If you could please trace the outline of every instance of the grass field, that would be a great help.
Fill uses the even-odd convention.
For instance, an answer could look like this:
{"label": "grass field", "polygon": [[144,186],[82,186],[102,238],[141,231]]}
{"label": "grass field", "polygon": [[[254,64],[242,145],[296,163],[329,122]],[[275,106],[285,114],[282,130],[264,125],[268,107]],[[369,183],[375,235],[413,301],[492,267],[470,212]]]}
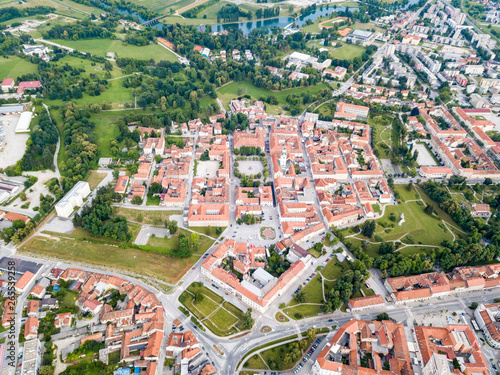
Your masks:
{"label": "grass field", "polygon": [[150,252],[134,249],[126,249],[106,244],[86,242],[61,237],[57,240],[37,236],[28,241],[25,245],[22,246],[21,251],[37,254],[44,257],[49,257],[103,267],[115,270],[120,270],[140,274],[169,282],[177,282],[182,276],[199,258],[193,257],[183,259],[170,257],[156,252]]}
{"label": "grass field", "polygon": [[[258,100],[262,97],[275,96],[279,103],[277,106],[266,104],[267,112],[274,114],[281,114],[283,111],[281,107],[285,104],[287,96],[294,94],[299,95],[304,94],[307,92],[312,95],[317,94],[320,90],[327,89],[326,85],[322,83],[311,87],[297,88],[275,92],[256,87],[251,83],[247,81],[241,82],[232,82],[218,89],[217,94],[219,98],[223,103],[226,108],[229,108],[230,101],[244,95],[250,95],[253,100]],[[241,93],[239,96],[238,94],[241,88]]]}
{"label": "grass field", "polygon": [[[367,122],[375,131],[374,143],[377,147],[379,151],[379,157],[384,159],[390,157],[391,133],[391,129],[388,129],[392,122],[392,117],[385,115],[378,115],[374,116],[370,115]],[[383,146],[384,144],[388,147]]]}
{"label": "grass field", "polygon": [[[260,354],[270,369],[288,370],[293,369],[298,362],[292,362],[287,364],[282,361],[283,356],[290,352],[294,343],[298,343],[298,341],[286,344],[266,350],[260,353]],[[305,338],[307,342],[306,348],[308,349],[312,343],[313,339]],[[273,368],[269,366],[272,363],[278,364],[281,366],[278,368]],[[298,361],[301,361],[305,351],[301,351],[302,355],[300,356]]]}
{"label": "grass field", "polygon": [[[181,294],[180,301],[192,313],[209,329],[215,334],[219,336],[228,336],[244,329],[239,323],[243,317],[243,312],[230,303],[225,302],[223,298],[204,286],[200,283],[193,283]],[[194,297],[200,294],[204,297],[201,301],[196,301]]]}
{"label": "grass field", "polygon": [[[172,251],[179,248],[179,244],[178,237],[181,232],[191,241],[191,232],[181,228],[172,237],[168,238],[154,237],[150,237],[148,241],[148,246],[151,246],[162,249]],[[205,236],[199,236],[198,243],[198,250],[192,254],[202,254],[209,249],[212,244],[213,244],[213,240]],[[192,251],[195,249],[189,249]]]}
{"label": "grass field", "polygon": [[[403,254],[412,254],[431,249],[424,247],[419,247],[420,244],[425,245],[440,246],[441,242],[446,239],[453,240],[453,234],[443,225],[442,220],[456,227],[457,226],[448,215],[440,211],[436,203],[432,203],[430,199],[421,190],[417,191],[414,187],[408,191],[405,185],[396,185],[395,190],[398,194],[402,204],[386,206],[384,217],[376,220],[376,228],[374,238],[370,239],[366,238],[360,234],[348,239],[355,243],[365,240],[374,242],[378,242],[380,238],[384,241],[401,241],[402,243],[412,245],[399,250]],[[372,256],[377,256],[378,244],[374,244],[368,243],[367,252]],[[424,212],[425,204],[431,204],[438,213],[438,216],[434,215],[429,215]],[[397,224],[403,214],[405,221],[400,225]],[[352,234],[354,229],[351,228],[345,231],[347,235]],[[456,237],[461,233],[457,230],[453,230]],[[395,217],[394,221],[390,220],[391,214]],[[409,201],[416,199],[420,201]],[[421,203],[422,199],[425,203]]]}
{"label": "grass field", "polygon": [[120,207],[113,207],[113,214],[117,216],[124,216],[128,220],[139,222],[144,224],[161,225],[172,215],[178,215],[183,212],[179,210],[171,210],[145,211]]}
{"label": "grass field", "polygon": [[264,369],[264,370],[268,369],[267,365],[265,364],[261,358],[261,357],[256,354],[248,359],[245,363],[245,368],[252,369]]}
{"label": "grass field", "polygon": [[350,44],[346,44],[330,53],[330,57],[338,59],[349,60],[353,60],[355,57],[360,56],[365,52],[365,48],[360,46]]}
{"label": "grass field", "polygon": [[89,182],[90,188],[91,189],[92,189],[96,188],[101,181],[105,178],[107,174],[105,173],[99,173],[95,171],[91,171],[91,172],[88,178],[87,179],[88,184]]}
{"label": "grass field", "polygon": [[[121,79],[109,81],[108,88],[100,95],[96,96],[91,96],[85,93],[81,99],[73,99],[72,101],[79,105],[102,104],[103,102],[111,104],[113,109],[123,109],[123,104],[127,102],[132,103],[133,100],[132,89],[123,87]],[[100,152],[102,152],[101,156],[111,156],[109,152],[109,140],[110,140],[118,135],[118,129],[111,132],[115,135],[109,139],[105,134],[104,138],[98,138],[98,143],[101,147]],[[60,106],[64,106],[65,102],[61,99],[51,100],[46,99],[45,102],[49,105]],[[93,117],[94,121],[99,124],[105,120],[107,113],[105,112],[101,112],[101,113]],[[120,116],[115,112],[108,112],[110,116]],[[105,116],[103,120],[101,120],[101,116]]]}
{"label": "grass field", "polygon": [[300,314],[305,318],[315,316],[321,313],[320,304],[323,304],[323,296],[322,281],[321,274],[326,279],[331,281],[325,281],[325,293],[327,293],[329,289],[333,287],[334,281],[346,270],[350,268],[348,262],[340,263],[336,257],[332,257],[334,258],[324,267],[301,289],[305,295],[305,304],[299,304],[294,300],[292,300],[284,311],[290,318],[297,320],[296,313]]}
{"label": "grass field", "polygon": [[[70,0],[59,1],[53,0],[29,0],[21,4],[17,2],[11,0],[9,1],[0,1],[0,8],[13,6],[17,8],[23,9],[27,7],[44,6],[49,6],[55,8],[55,13],[61,15],[74,18],[83,19],[90,18],[91,13],[98,14],[103,11],[98,8],[77,3]],[[14,20],[10,20],[9,23],[13,21]]]}
{"label": "grass field", "polygon": [[0,57],[0,77],[7,78],[16,78],[25,74],[34,73],[38,72],[38,66],[17,56],[8,56],[8,58]]}
{"label": "grass field", "polygon": [[175,55],[166,49],[155,43],[144,46],[137,46],[126,43],[118,39],[113,40],[109,39],[89,39],[75,40],[55,39],[50,41],[73,48],[79,51],[93,54],[98,56],[105,57],[107,52],[115,52],[115,57],[142,59],[153,59],[157,61],[164,60],[174,62],[178,60]]}

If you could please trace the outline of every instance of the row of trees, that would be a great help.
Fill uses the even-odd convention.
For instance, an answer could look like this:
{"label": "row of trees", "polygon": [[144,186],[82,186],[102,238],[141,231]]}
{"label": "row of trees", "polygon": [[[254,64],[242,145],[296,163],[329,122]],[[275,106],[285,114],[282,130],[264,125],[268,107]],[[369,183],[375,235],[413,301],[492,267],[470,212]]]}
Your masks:
{"label": "row of trees", "polygon": [[78,21],[77,23],[61,25],[56,25],[42,33],[43,37],[49,39],[70,39],[74,40],[94,38],[109,39],[114,38],[113,31],[114,31],[113,22],[107,25],[112,30],[108,30],[105,23],[96,24],[88,20],[83,21]]}
{"label": "row of trees", "polygon": [[0,22],[4,22],[13,19],[23,17],[52,13],[55,12],[55,8],[47,6],[37,6],[35,7],[28,7],[24,8],[8,7],[2,8],[2,11],[0,15]]}
{"label": "row of trees", "polygon": [[30,137],[27,142],[27,148],[23,157],[21,160],[21,167],[23,171],[53,169],[53,160],[56,147],[59,137],[56,127],[52,122],[46,111],[42,108],[36,119],[36,124],[31,132]]}

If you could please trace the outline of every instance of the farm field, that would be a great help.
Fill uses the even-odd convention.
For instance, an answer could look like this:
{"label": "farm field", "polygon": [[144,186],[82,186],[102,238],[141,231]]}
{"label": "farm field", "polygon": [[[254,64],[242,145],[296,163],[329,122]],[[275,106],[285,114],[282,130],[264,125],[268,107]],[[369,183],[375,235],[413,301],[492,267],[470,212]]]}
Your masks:
{"label": "farm field", "polygon": [[8,58],[0,57],[0,77],[7,77],[16,79],[16,78],[26,74],[38,72],[38,66],[28,61],[16,56],[8,56]]}
{"label": "farm field", "polygon": [[[55,13],[61,15],[74,18],[81,19],[88,19],[92,13],[98,14],[102,11],[99,8],[82,4],[77,3],[70,0],[64,0],[64,2],[53,0],[30,0],[21,4],[18,2],[2,0],[0,3],[0,9],[4,7],[11,7],[11,6],[22,9],[27,7],[44,6],[49,6],[55,8]],[[33,16],[27,18],[34,18]],[[12,20],[8,21],[12,23]]]}

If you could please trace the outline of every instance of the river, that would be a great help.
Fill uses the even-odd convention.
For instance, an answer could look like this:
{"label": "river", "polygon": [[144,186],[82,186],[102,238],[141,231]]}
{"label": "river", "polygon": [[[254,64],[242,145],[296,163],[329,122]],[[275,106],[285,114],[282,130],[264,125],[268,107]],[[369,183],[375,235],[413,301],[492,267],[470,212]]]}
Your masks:
{"label": "river", "polygon": [[[359,8],[354,7],[338,7],[334,8],[331,4],[327,10],[326,6],[318,8],[313,12],[306,16],[300,16],[295,19],[292,17],[278,17],[264,20],[260,20],[225,24],[207,25],[213,31],[233,30],[238,29],[242,31],[244,35],[248,34],[257,28],[259,29],[266,28],[270,31],[274,28],[284,28],[296,22],[297,27],[301,27],[309,20],[314,21],[318,18],[331,14],[336,11],[338,12],[342,12],[346,10],[353,11]],[[203,31],[205,27],[200,25]]]}

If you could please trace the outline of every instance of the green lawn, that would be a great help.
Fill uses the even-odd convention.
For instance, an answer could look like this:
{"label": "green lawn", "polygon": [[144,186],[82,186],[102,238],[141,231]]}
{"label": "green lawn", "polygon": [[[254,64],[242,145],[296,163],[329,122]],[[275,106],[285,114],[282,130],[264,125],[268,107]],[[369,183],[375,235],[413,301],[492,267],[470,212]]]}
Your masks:
{"label": "green lawn", "polygon": [[156,43],[145,46],[137,46],[126,43],[118,39],[113,40],[109,39],[89,39],[75,40],[55,39],[50,41],[70,47],[82,52],[86,52],[95,55],[105,57],[107,52],[115,52],[115,57],[142,59],[153,59],[157,61],[164,60],[174,62],[178,60],[175,55],[166,49]]}
{"label": "green lawn", "polygon": [[[297,362],[285,363],[282,360],[283,357],[292,350],[295,345],[297,347],[298,341],[286,344],[266,350],[260,353],[260,354],[268,366],[273,370],[289,370],[295,367],[298,361],[301,361],[304,354],[309,348],[312,343],[313,339],[305,338],[307,342],[306,349],[302,351]],[[273,362],[276,366],[272,367]]]}
{"label": "green lawn", "polygon": [[[415,245],[404,248],[400,251],[404,254],[412,254],[431,249],[418,247],[419,244],[439,246],[443,240],[447,239],[452,240],[453,236],[447,229],[443,228],[442,220],[455,225],[449,216],[439,215],[429,215],[424,212],[425,204],[419,204],[419,202],[407,202],[402,204],[386,206],[384,217],[376,220],[377,225],[374,238],[368,239],[360,234],[348,240],[355,242],[360,242],[363,240],[368,240],[376,242],[375,236],[379,236],[383,241],[401,241],[405,243]],[[416,190],[406,191],[406,185],[398,185],[395,190],[400,194],[402,201],[415,199],[415,195],[418,194]],[[377,256],[378,244],[368,244],[367,251],[372,256]],[[401,225],[397,225],[403,213],[405,221]],[[394,213],[395,221],[389,219],[391,213]],[[439,210],[436,203],[432,203],[436,210]],[[424,194],[420,193],[423,199]]]}
{"label": "green lawn", "polygon": [[263,97],[273,96],[276,97],[279,103],[278,106],[266,104],[267,112],[273,114],[280,114],[283,112],[282,107],[286,102],[286,97],[293,94],[299,95],[307,93],[315,96],[320,90],[327,89],[326,85],[322,83],[311,87],[296,88],[275,92],[256,87],[248,81],[244,81],[242,82],[232,82],[218,89],[217,94],[219,98],[223,103],[226,108],[229,108],[229,104],[231,100],[236,99],[241,96],[250,95],[252,100],[258,100]]}
{"label": "green lawn", "polygon": [[[102,104],[103,102],[111,104],[113,109],[122,109],[124,103],[128,102],[132,103],[133,100],[132,89],[123,87],[121,79],[110,81],[109,82],[108,86],[102,94],[97,96],[91,96],[84,92],[83,98],[79,99],[71,100],[79,105]],[[48,105],[60,106],[64,106],[65,102],[61,99],[55,100],[46,100]],[[104,111],[95,117],[105,116]],[[116,112],[109,114],[112,116],[117,116]],[[98,143],[102,143],[102,141],[99,137]],[[109,141],[106,146],[109,150]],[[100,156],[109,156],[109,153]],[[118,130],[116,130],[117,135]]]}
{"label": "green lawn", "polygon": [[0,57],[0,77],[5,78],[16,78],[26,74],[38,72],[38,66],[17,56],[8,56],[8,58]]}
{"label": "green lawn", "polygon": [[397,192],[398,198],[399,199],[403,202],[405,202],[411,200],[421,199],[421,195],[416,190],[414,185],[411,186],[411,188],[408,188],[408,185],[395,185],[395,192]]}
{"label": "green lawn", "polygon": [[360,56],[365,52],[365,48],[360,46],[350,44],[346,44],[330,53],[330,57],[333,58],[347,60],[353,60],[355,57]]}
{"label": "green lawn", "polygon": [[268,369],[267,365],[263,362],[260,356],[256,354],[248,359],[245,363],[244,367],[250,369],[256,369],[254,370],[261,369],[266,370]]}
{"label": "green lawn", "polygon": [[392,122],[392,117],[387,115],[378,115],[372,116],[370,113],[367,123],[374,129],[375,135],[374,139],[374,143],[379,152],[379,157],[384,159],[386,158],[390,158],[391,132],[391,128],[388,129]]}
{"label": "green lawn", "polygon": [[[323,304],[323,296],[322,279],[320,273],[328,280],[335,280],[346,270],[350,268],[348,262],[340,263],[336,257],[332,257],[334,258],[325,265],[302,289],[302,291],[305,295],[305,299],[304,303]],[[293,298],[292,300],[284,311],[287,315],[293,319],[298,319],[294,314],[298,313],[305,317],[310,317],[315,316],[321,313],[320,305],[316,305],[298,304]],[[325,281],[325,294],[333,286],[334,282]]]}
{"label": "green lawn", "polygon": [[[244,329],[239,323],[243,316],[243,312],[230,303],[223,300],[223,298],[204,286],[200,283],[193,283],[188,287],[186,291],[182,293],[179,299],[184,306],[201,322],[216,335],[221,336],[227,336],[236,333]],[[193,296],[200,293],[205,297],[200,301],[195,301]]]}
{"label": "green lawn", "polygon": [[[191,241],[191,232],[184,229],[180,228],[177,233],[170,238],[164,237],[166,238],[156,237],[150,237],[148,241],[148,246],[159,248],[171,251],[175,250],[179,248],[179,242],[178,237],[181,232]],[[213,244],[213,240],[205,236],[199,236],[198,243],[198,251],[194,251],[194,248],[189,248],[193,254],[202,254],[209,249],[212,244]]]}

